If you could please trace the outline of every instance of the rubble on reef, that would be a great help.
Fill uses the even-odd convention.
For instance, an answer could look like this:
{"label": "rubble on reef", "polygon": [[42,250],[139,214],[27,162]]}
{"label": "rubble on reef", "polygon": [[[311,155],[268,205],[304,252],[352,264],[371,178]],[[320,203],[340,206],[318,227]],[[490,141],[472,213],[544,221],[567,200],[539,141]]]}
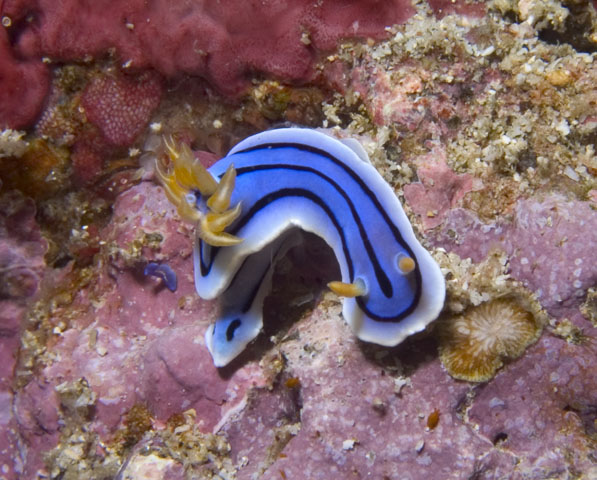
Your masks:
{"label": "rubble on reef", "polygon": [[[294,2],[232,2],[233,8],[206,1],[172,7],[169,2],[116,2],[85,5],[75,1],[9,0],[0,6],[0,263],[0,478],[231,479],[351,478],[410,479],[576,479],[597,477],[597,300],[597,15],[594,3],[523,0],[401,2],[353,1]],[[447,281],[445,310],[427,330],[390,349],[358,341],[342,318],[340,301],[324,287],[339,275],[332,254],[324,243],[308,236],[304,251],[292,250],[277,266],[272,294],[265,301],[264,331],[234,362],[221,370],[214,367],[203,336],[218,314],[218,302],[201,300],[195,293],[192,254],[194,227],[183,222],[153,177],[154,153],[162,135],[175,134],[207,166],[247,135],[284,123],[325,129],[331,136],[358,138],[375,166],[399,196],[419,238],[436,259]],[[148,274],[158,266],[177,282]]]}

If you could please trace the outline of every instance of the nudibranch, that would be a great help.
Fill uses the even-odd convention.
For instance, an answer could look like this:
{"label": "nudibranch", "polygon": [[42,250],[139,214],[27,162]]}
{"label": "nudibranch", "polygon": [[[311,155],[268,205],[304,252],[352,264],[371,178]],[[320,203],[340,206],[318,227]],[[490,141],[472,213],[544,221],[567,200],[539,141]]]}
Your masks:
{"label": "nudibranch", "polygon": [[225,366],[258,335],[262,327],[262,303],[270,288],[273,264],[290,248],[300,242],[299,229],[319,235],[332,249],[340,266],[341,280],[329,283],[331,290],[343,297],[343,316],[359,339],[385,346],[395,346],[408,336],[422,330],[437,317],[444,304],[445,282],[438,265],[418,241],[396,195],[371,164],[363,148],[355,141],[341,141],[314,130],[299,128],[285,128],[262,132],[240,142],[223,158],[208,169],[203,168],[186,145],[164,139],[164,159],[157,159],[157,174],[170,200],[177,205],[180,216],[198,226],[194,247],[194,273],[197,293],[204,299],[222,298],[222,316],[206,331],[206,344],[217,367]]}
{"label": "nudibranch", "polygon": [[172,292],[176,291],[177,287],[177,278],[176,274],[172,269],[172,268],[165,264],[159,264],[155,262],[149,262],[146,266],[144,270],[144,276],[153,276],[158,278],[162,280],[163,284]]}

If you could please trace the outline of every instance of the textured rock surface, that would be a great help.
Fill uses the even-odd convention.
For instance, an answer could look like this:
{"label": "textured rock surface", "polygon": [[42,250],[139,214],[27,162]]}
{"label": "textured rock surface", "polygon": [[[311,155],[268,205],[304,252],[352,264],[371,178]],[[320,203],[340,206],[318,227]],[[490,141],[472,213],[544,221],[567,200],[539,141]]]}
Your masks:
{"label": "textured rock surface", "polygon": [[[594,467],[588,438],[594,431],[595,378],[593,372],[595,352],[593,344],[574,345],[549,333],[488,385],[474,387],[450,378],[440,366],[430,340],[411,340],[392,350],[359,343],[342,320],[339,301],[328,293],[315,312],[292,324],[279,348],[255,345],[256,351],[226,371],[217,372],[204,345],[203,332],[214,314],[213,306],[196,298],[193,292],[189,232],[177,219],[160,188],[145,182],[122,195],[114,208],[114,223],[105,229],[104,263],[92,284],[78,294],[71,305],[55,313],[57,318],[71,317],[70,311],[78,312],[65,332],[56,336],[52,348],[54,359],[16,396],[15,411],[30,449],[24,459],[29,468],[41,466],[34,447],[49,449],[58,439],[58,419],[64,415],[54,387],[84,377],[97,396],[89,428],[107,442],[122,427],[125,413],[138,403],[148,406],[157,429],[173,415],[193,407],[197,411],[196,423],[204,433],[218,428],[230,444],[232,464],[236,466],[237,478],[250,478],[257,473],[265,478],[297,478],[308,472],[309,479],[353,475],[393,478],[398,465],[404,478],[439,475],[443,478],[462,478],[462,474],[492,479],[511,475],[516,461],[516,471],[532,473],[531,478],[545,478],[574,470],[590,473]],[[179,289],[173,294],[154,278],[141,276],[140,267],[147,259],[165,261],[179,274]],[[277,335],[275,302],[266,315],[266,327]],[[163,237],[157,249],[138,239],[160,232]],[[266,372],[275,366],[280,353],[285,359],[282,375],[272,377]],[[141,471],[147,466],[134,454],[126,472]],[[428,418],[436,409],[440,415],[437,427],[428,428]],[[538,444],[527,441],[532,436],[551,439]],[[248,358],[264,354],[260,367]],[[167,462],[160,469],[180,468]]]}
{"label": "textured rock surface", "polygon": [[129,78],[125,75],[119,74],[105,75],[94,78],[82,93],[81,103],[89,121],[98,127],[104,138],[109,144],[120,146],[129,146],[146,127],[152,113],[159,104],[162,92],[161,78],[154,74],[147,73],[136,77]]}
{"label": "textured rock surface", "polygon": [[10,47],[10,42],[7,33],[3,27],[0,32],[0,128],[22,128],[28,126],[39,114],[49,89],[49,74],[47,68],[36,60],[22,61],[14,53]]}
{"label": "textured rock surface", "polygon": [[[10,70],[0,80],[14,86],[17,73],[31,75],[28,85],[46,91],[39,54],[62,60],[52,67],[52,92],[35,131],[0,135],[2,187],[19,188],[38,203],[2,191],[0,214],[0,372],[0,476],[7,479],[26,478],[226,478],[533,479],[597,478],[596,382],[597,174],[596,14],[591,4],[500,0],[484,3],[434,1],[401,10],[393,3],[350,2],[345,10],[325,1],[309,12],[304,1],[281,12],[279,2],[251,3],[236,11],[205,1],[169,9],[166,2],[155,2],[141,15],[137,1],[109,9],[100,3],[83,8],[79,2],[20,1],[2,3],[4,41],[0,61]],[[194,290],[191,254],[192,228],[182,223],[147,169],[160,134],[175,134],[210,163],[241,138],[284,121],[324,127],[342,137],[358,137],[377,168],[401,198],[418,235],[443,266],[450,293],[440,322],[503,293],[535,294],[548,319],[537,342],[481,385],[455,380],[441,367],[434,330],[390,349],[359,343],[342,320],[340,301],[324,287],[339,274],[330,250],[310,238],[304,251],[292,250],[277,268],[272,296],[265,301],[264,332],[230,367],[216,370],[205,347],[203,333],[217,314],[217,303],[200,300]],[[24,126],[37,115],[38,96],[19,97],[0,99],[0,120]],[[340,37],[381,35],[380,24],[409,20],[390,29],[386,41],[345,43],[319,60],[315,53],[333,47]],[[178,276],[178,289],[172,293],[159,278],[142,274],[148,262],[166,263]],[[206,90],[204,83],[181,73],[200,75],[231,95],[251,85],[235,105]],[[305,83],[318,71],[317,85],[300,87],[259,78],[255,71]],[[277,43],[261,22],[274,22],[281,32]],[[94,61],[70,63],[92,53]],[[209,33],[198,39],[197,28]],[[148,66],[159,73],[141,73]]]}
{"label": "textured rock surface", "polygon": [[0,200],[2,207],[0,211],[0,396],[0,463],[2,467],[2,473],[10,478],[21,468],[24,460],[20,455],[18,431],[22,428],[23,424],[12,415],[14,373],[21,332],[27,305],[36,295],[45,267],[43,256],[47,248],[47,243],[42,237],[38,226],[35,221],[35,207],[33,202],[25,198],[16,191],[1,195]]}
{"label": "textured rock surface", "polygon": [[438,148],[434,148],[427,156],[419,160],[417,173],[420,183],[412,183],[404,187],[404,197],[415,213],[419,215],[424,228],[432,228],[442,224],[446,213],[458,206],[463,197],[473,189],[473,177],[467,174],[457,175],[446,165],[446,152]]}
{"label": "textured rock surface", "polygon": [[[17,394],[15,412],[23,425],[23,436],[28,443],[35,444],[36,437],[55,434],[61,411],[54,389],[60,384],[84,377],[96,396],[95,407],[91,429],[107,438],[118,429],[125,413],[138,403],[145,404],[158,420],[164,422],[173,414],[193,408],[199,413],[197,422],[202,430],[209,431],[216,425],[225,411],[243,400],[245,388],[259,382],[260,372],[251,366],[228,379],[221,379],[204,345],[203,334],[214,312],[210,305],[197,299],[192,282],[189,231],[176,220],[174,210],[158,187],[146,182],[120,196],[114,208],[114,222],[99,235],[106,243],[102,252],[102,266],[93,275],[92,283],[75,295],[70,304],[52,313],[49,322],[53,324],[69,319],[64,332],[55,329],[52,341],[52,357],[34,381]],[[144,264],[154,260],[165,260],[177,273],[180,280],[178,289],[174,294],[153,277],[143,277]],[[26,477],[32,476],[40,463],[39,451],[26,451]]]}
{"label": "textured rock surface", "polygon": [[[248,85],[247,74],[258,70],[287,80],[304,81],[312,77],[315,51],[334,49],[337,39],[345,37],[379,37],[384,35],[384,27],[405,21],[414,12],[409,2],[398,0],[383,2],[374,0],[345,2],[327,1],[313,8],[308,1],[294,2],[290,5],[281,1],[253,2],[237,1],[223,5],[218,2],[190,2],[173,8],[169,1],[152,2],[149,6],[142,0],[127,2],[101,2],[82,4],[76,0],[64,2],[57,9],[52,1],[3,1],[0,16],[10,19],[9,32],[15,32],[15,53],[20,57],[33,60],[45,56],[58,61],[79,61],[93,57],[102,57],[111,51],[126,69],[154,69],[169,77],[185,73],[205,77],[217,89],[228,94],[237,94]],[[27,84],[40,83],[35,88],[20,86],[6,77],[2,78],[5,91],[13,91],[15,108],[26,99],[28,110],[17,113],[14,108],[9,110],[10,115],[4,121],[13,128],[24,126],[34,119],[47,88],[47,73],[40,63],[31,62],[17,67],[31,78]],[[8,69],[15,64],[7,44],[0,51]]]}
{"label": "textured rock surface", "polygon": [[586,293],[587,289],[597,283],[597,266],[593,252],[597,251],[597,212],[586,202],[570,201],[560,194],[554,194],[534,200],[521,200],[516,204],[513,219],[486,224],[478,220],[472,212],[461,209],[453,209],[436,234],[435,243],[465,258],[471,258],[476,262],[481,261],[490,250],[497,248],[508,253],[511,275],[537,294],[542,305],[553,315],[566,316],[574,315]]}

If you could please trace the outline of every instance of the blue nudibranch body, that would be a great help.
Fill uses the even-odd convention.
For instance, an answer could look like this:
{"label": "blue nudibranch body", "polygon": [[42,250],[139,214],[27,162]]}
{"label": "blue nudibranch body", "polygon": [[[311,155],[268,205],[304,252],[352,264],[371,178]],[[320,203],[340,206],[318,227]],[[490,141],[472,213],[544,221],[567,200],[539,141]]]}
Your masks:
{"label": "blue nudibranch body", "polygon": [[300,242],[297,228],[313,233],[324,239],[334,252],[340,267],[342,282],[330,282],[330,288],[344,297],[343,316],[360,340],[387,346],[396,345],[412,334],[420,331],[438,315],[444,303],[445,289],[444,279],[437,264],[417,240],[396,195],[371,164],[360,144],[338,141],[325,134],[309,129],[287,128],[268,131],[250,137],[239,143],[222,159],[205,172],[187,147],[165,143],[172,165],[169,172],[159,165],[158,172],[170,199],[176,203],[182,216],[198,224],[194,253],[195,283],[198,294],[205,300],[222,296],[222,316],[206,333],[206,342],[216,366],[224,366],[240,353],[262,328],[262,303],[270,288],[274,261]]}

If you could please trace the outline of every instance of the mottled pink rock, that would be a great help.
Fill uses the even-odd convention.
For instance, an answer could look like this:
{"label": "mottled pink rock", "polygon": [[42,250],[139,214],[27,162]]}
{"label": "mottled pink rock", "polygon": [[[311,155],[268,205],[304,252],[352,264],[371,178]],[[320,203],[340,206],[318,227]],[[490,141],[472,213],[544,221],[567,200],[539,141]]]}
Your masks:
{"label": "mottled pink rock", "polygon": [[[74,304],[66,308],[79,312],[68,327],[52,340],[51,351],[55,361],[39,371],[26,387],[17,391],[15,403],[21,441],[28,445],[23,458],[25,479],[40,467],[42,454],[55,444],[60,420],[54,386],[84,376],[97,397],[91,428],[107,441],[120,426],[127,411],[137,402],[146,405],[155,417],[155,426],[162,425],[169,416],[194,407],[201,430],[221,432],[229,440],[239,479],[319,478],[323,479],[352,477],[399,478],[484,479],[516,478],[517,469],[533,478],[576,471],[591,472],[588,441],[597,391],[591,371],[595,351],[593,345],[574,346],[547,333],[522,358],[505,366],[493,382],[479,388],[453,379],[442,369],[432,340],[414,338],[391,350],[358,342],[342,318],[340,301],[331,295],[289,324],[287,317],[293,293],[280,291],[265,303],[265,336],[280,334],[280,328],[290,328],[276,347],[261,337],[231,367],[219,371],[213,367],[203,339],[205,329],[215,316],[214,302],[200,301],[193,290],[190,229],[182,224],[160,188],[146,181],[117,197],[111,221],[101,234],[104,241],[95,280],[77,294]],[[537,228],[548,246],[555,240],[542,220],[550,212],[554,223],[586,234],[583,242],[590,247],[593,223],[579,224],[580,215],[589,213],[584,204],[553,195],[543,200],[522,200],[517,206],[516,220],[507,225],[517,242],[516,259],[531,242],[524,231]],[[503,230],[470,223],[456,238],[460,245],[443,243],[447,248],[490,248],[492,241],[503,242]],[[147,260],[166,262],[178,273],[179,289],[173,294],[156,279],[143,277],[141,268]],[[284,371],[272,385],[265,380],[277,357]],[[143,241],[146,234],[163,236],[157,250]],[[578,276],[588,285],[596,280],[592,268]],[[428,415],[437,410],[440,416],[436,427],[428,427]],[[311,278],[298,274],[311,284],[327,273],[318,269]],[[453,226],[458,209],[453,209],[444,220]],[[308,250],[308,256],[326,255],[326,251]],[[167,461],[163,468],[172,466],[180,475],[180,465]],[[300,263],[301,254],[294,252],[290,261]],[[67,311],[57,310],[56,318],[66,318]],[[142,459],[132,451],[131,462]],[[134,244],[140,253],[130,257]],[[286,275],[297,277],[296,268]],[[318,257],[318,265],[330,265]],[[595,328],[584,333],[594,336]]]}
{"label": "mottled pink rock", "polygon": [[22,303],[36,292],[40,274],[45,266],[43,258],[48,245],[41,235],[35,219],[36,209],[33,201],[24,197],[18,191],[4,193],[0,198],[1,209],[0,210],[0,285],[0,300],[12,300]]}
{"label": "mottled pink rock", "polygon": [[[265,384],[261,371],[251,364],[224,377],[213,365],[203,339],[205,330],[214,317],[213,303],[201,301],[195,293],[191,257],[191,229],[181,224],[173,206],[167,200],[162,189],[149,182],[143,182],[119,196],[114,206],[112,221],[100,234],[104,244],[95,278],[88,286],[73,293],[75,297],[72,305],[56,309],[51,322],[56,323],[63,318],[71,318],[67,327],[52,338],[50,346],[54,359],[42,368],[25,388],[17,391],[16,400],[21,436],[31,447],[27,454],[25,475],[30,476],[40,468],[42,453],[52,447],[57,438],[55,419],[60,417],[53,390],[59,384],[84,378],[97,396],[91,428],[104,438],[109,438],[122,424],[123,416],[137,402],[146,405],[158,421],[164,423],[171,415],[192,408],[197,411],[197,423],[206,431],[210,431],[228,411],[241,403],[248,388]],[[149,261],[165,262],[178,274],[178,289],[173,293],[153,278],[143,276],[143,267]],[[150,243],[140,248],[139,257],[130,257],[133,246],[145,241]],[[156,235],[162,238],[157,249],[150,246]]]}
{"label": "mottled pink rock", "polygon": [[[241,464],[237,479],[262,478],[266,479],[295,478],[327,479],[332,478],[432,478],[451,479],[472,478],[489,479],[512,478],[513,466],[527,454],[529,447],[519,442],[506,452],[495,446],[496,439],[491,429],[476,431],[477,419],[469,420],[465,412],[475,408],[478,395],[481,407],[485,401],[483,391],[449,377],[435,357],[432,344],[427,341],[411,341],[390,350],[358,343],[340,316],[340,308],[338,303],[330,308],[320,307],[314,315],[299,322],[288,335],[291,339],[280,346],[287,361],[287,373],[300,379],[299,391],[290,391],[282,381],[274,391],[254,390],[246,408],[230,418],[223,428],[232,446],[234,459]],[[516,404],[516,414],[507,418],[524,417],[554,402],[554,390],[526,372],[527,367],[514,364],[503,373],[513,382],[546,392],[523,404]],[[562,439],[558,437],[548,448],[535,441],[533,461],[552,462],[552,447]],[[571,462],[561,461],[562,470],[590,465],[583,457],[588,451],[584,445]],[[436,409],[441,414],[436,428],[427,427],[428,416]],[[572,354],[559,339],[562,360]],[[505,397],[510,394],[509,385],[499,392]],[[575,442],[582,439],[582,432],[575,431]],[[498,423],[492,418],[483,418],[485,424]],[[534,362],[541,366],[541,355],[536,355]],[[409,381],[402,377],[399,373],[408,373]]]}
{"label": "mottled pink rock", "polygon": [[[36,210],[33,202],[17,192],[9,192],[0,196],[0,271],[0,462],[3,478],[10,479],[17,478],[18,473],[22,471],[25,460],[24,449],[20,447],[20,424],[14,414],[13,407],[14,400],[12,387],[17,354],[20,343],[21,326],[28,302],[32,301],[45,271],[44,255],[47,248],[47,242],[43,239],[35,219]],[[39,426],[29,424],[33,428],[39,430]]]}
{"label": "mottled pink rock", "polygon": [[119,146],[126,146],[132,143],[135,139],[145,128],[150,119],[151,114],[159,104],[162,93],[162,82],[159,76],[150,72],[135,77],[115,72],[94,77],[83,91],[81,98],[81,104],[89,121],[98,127],[104,138],[110,145]]}
{"label": "mottled pink rock", "polygon": [[419,215],[424,229],[434,228],[442,223],[447,213],[453,208],[457,206],[462,198],[474,188],[473,177],[469,174],[456,174],[448,166],[446,162],[446,154],[443,148],[435,146],[430,153],[417,160],[417,174],[421,183],[412,183],[404,186],[404,195],[408,204],[415,213]]}
{"label": "mottled pink rock", "polygon": [[35,59],[23,60],[12,51],[8,34],[4,26],[0,30],[0,129],[9,128],[17,129],[27,127],[35,121],[42,107],[45,98],[49,90],[49,75],[47,67]]}
{"label": "mottled pink rock", "polygon": [[[342,91],[352,89],[357,92],[367,105],[375,122],[379,125],[395,124],[399,127],[411,131],[415,130],[425,118],[425,112],[423,106],[418,100],[413,100],[412,96],[422,91],[423,85],[421,76],[425,76],[426,72],[418,69],[406,75],[403,82],[396,84],[392,81],[391,74],[373,63],[369,64],[365,63],[362,67],[354,68],[349,71],[343,71],[339,66],[326,73],[330,78],[331,83]],[[408,62],[405,67],[408,71]]]}
{"label": "mottled pink rock", "polygon": [[15,414],[22,432],[27,437],[40,436],[46,433],[56,434],[58,427],[58,413],[57,409],[59,404],[57,396],[52,384],[44,384],[33,380],[24,387],[16,398],[15,405]]}
{"label": "mottled pink rock", "polygon": [[[572,471],[583,472],[585,478],[593,478],[597,473],[596,458],[590,448],[589,438],[595,435],[595,407],[597,400],[597,377],[595,373],[595,356],[597,352],[592,341],[582,345],[573,345],[560,338],[545,334],[529,351],[506,372],[497,375],[495,379],[479,391],[468,413],[469,422],[478,429],[479,434],[499,444],[501,450],[516,457],[518,470],[525,472],[525,477],[530,479],[565,478]],[[541,439],[540,443],[531,439]]]}
{"label": "mottled pink rock", "polygon": [[511,275],[537,294],[540,302],[551,314],[560,316],[563,312],[578,307],[588,288],[597,284],[597,264],[594,259],[597,248],[597,213],[588,202],[567,199],[559,194],[551,194],[542,199],[524,199],[517,202],[513,218],[487,224],[481,223],[473,213],[462,209],[456,209],[450,212],[433,240],[436,245],[457,253],[464,258],[471,258],[476,262],[481,261],[492,248],[499,248],[508,254]]}
{"label": "mottled pink rock", "polygon": [[198,420],[199,424],[204,431],[209,431],[220,421],[221,413],[217,406],[224,404],[227,399],[227,381],[217,381],[219,374],[204,343],[205,325],[200,325],[168,329],[148,349],[143,360],[144,367],[140,379],[143,386],[144,400],[157,418],[166,419],[172,415],[186,410],[191,407],[200,412]]}
{"label": "mottled pink rock", "polygon": [[104,157],[103,153],[109,151],[104,141],[94,131],[80,136],[73,145],[71,153],[71,158],[73,173],[73,177],[75,184],[82,186],[89,185],[96,179],[103,169],[104,163]]}
{"label": "mottled pink rock", "polygon": [[44,256],[48,244],[43,238],[35,220],[36,209],[34,203],[16,191],[4,194],[0,198],[1,207],[0,212],[0,340],[2,347],[0,351],[0,389],[5,390],[10,388],[23,315],[28,303],[37,292],[45,267]]}
{"label": "mottled pink rock", "polygon": [[[388,126],[424,142],[430,140],[453,138],[459,125],[474,121],[481,111],[469,102],[468,97],[482,94],[492,82],[503,81],[504,74],[498,69],[489,66],[481,72],[475,72],[475,65],[464,55],[459,55],[455,48],[453,61],[446,61],[442,58],[434,58],[433,66],[419,58],[410,58],[404,49],[409,46],[388,42],[378,50],[374,49],[354,55],[350,55],[348,60],[336,58],[325,66],[323,75],[328,85],[350,98],[356,94],[365,107],[374,123],[381,126]],[[397,32],[405,38],[414,34],[407,29]],[[444,74],[446,81],[436,81]],[[389,54],[390,48],[396,53]]]}

